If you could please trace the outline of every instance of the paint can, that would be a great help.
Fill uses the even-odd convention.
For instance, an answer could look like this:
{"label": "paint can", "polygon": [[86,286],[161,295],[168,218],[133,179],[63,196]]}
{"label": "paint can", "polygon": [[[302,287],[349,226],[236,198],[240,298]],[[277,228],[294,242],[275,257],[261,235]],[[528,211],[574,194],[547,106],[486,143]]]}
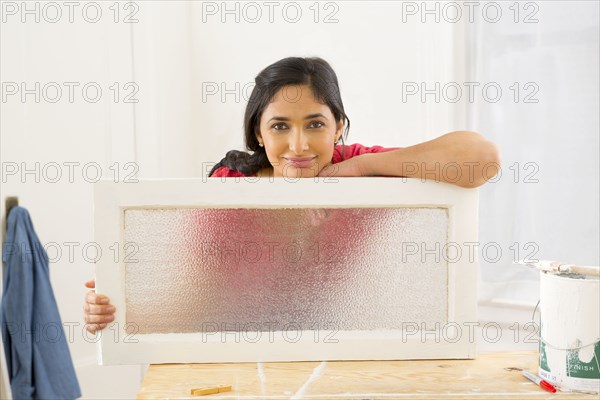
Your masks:
{"label": "paint can", "polygon": [[557,386],[561,390],[591,392],[596,393],[600,392],[600,280],[597,276],[567,273],[557,273],[540,271],[540,310],[541,322],[539,352],[539,376]]}

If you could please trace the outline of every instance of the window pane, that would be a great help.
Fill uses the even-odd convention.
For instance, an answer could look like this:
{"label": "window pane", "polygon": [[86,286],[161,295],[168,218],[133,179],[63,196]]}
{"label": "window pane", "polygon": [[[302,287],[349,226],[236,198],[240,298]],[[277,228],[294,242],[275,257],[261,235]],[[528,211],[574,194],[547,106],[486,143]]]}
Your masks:
{"label": "window pane", "polygon": [[186,333],[210,330],[252,331],[305,330],[317,329],[368,330],[402,329],[402,323],[413,322],[431,329],[437,321],[442,325],[447,321],[447,264],[442,251],[448,236],[448,214],[446,208],[373,208],[191,209],[125,209],[125,266],[126,320],[139,326],[139,333]]}

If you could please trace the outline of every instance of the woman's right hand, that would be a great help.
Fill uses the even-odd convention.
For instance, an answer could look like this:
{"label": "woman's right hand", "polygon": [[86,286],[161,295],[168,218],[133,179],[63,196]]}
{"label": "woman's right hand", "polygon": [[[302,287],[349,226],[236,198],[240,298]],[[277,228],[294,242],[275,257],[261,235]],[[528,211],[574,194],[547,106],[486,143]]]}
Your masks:
{"label": "woman's right hand", "polygon": [[[114,320],[115,307],[109,303],[109,299],[106,295],[97,294],[94,290],[90,290],[86,295],[83,308],[84,314],[84,320],[86,323],[86,328],[90,333],[94,333],[105,328],[109,322]],[[85,286],[91,289],[95,289],[95,280],[92,280],[85,282]]]}

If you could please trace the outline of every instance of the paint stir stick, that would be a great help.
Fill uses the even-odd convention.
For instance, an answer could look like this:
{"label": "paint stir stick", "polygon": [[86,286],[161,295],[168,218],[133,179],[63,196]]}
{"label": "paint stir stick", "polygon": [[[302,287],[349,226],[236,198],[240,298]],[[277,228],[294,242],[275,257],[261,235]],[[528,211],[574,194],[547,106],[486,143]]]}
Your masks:
{"label": "paint stir stick", "polygon": [[551,260],[542,260],[538,261],[524,260],[520,260],[514,263],[516,264],[525,265],[546,272],[558,274],[568,274],[568,273],[600,277],[600,267],[596,266],[583,266],[571,264],[566,264]]}

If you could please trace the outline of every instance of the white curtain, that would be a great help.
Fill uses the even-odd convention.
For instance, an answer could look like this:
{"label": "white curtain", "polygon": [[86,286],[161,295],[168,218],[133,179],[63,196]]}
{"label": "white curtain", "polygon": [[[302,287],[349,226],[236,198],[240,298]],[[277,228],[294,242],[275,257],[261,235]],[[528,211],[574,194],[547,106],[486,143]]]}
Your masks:
{"label": "white curtain", "polygon": [[[497,84],[503,90],[501,99],[493,103],[495,93],[490,86],[487,100],[475,90],[474,101],[468,107],[468,128],[482,133],[500,146],[503,158],[502,175],[496,182],[486,185],[481,191],[480,231],[481,301],[501,301],[534,304],[538,301],[538,275],[535,271],[511,265],[515,258],[555,259],[567,262],[599,265],[599,2],[576,1],[572,2],[540,2],[518,3],[520,13],[503,6],[504,16],[497,24],[478,19],[470,26],[467,36],[472,80],[481,84],[478,89],[487,83]],[[496,251],[499,247],[503,253],[497,261]]]}

